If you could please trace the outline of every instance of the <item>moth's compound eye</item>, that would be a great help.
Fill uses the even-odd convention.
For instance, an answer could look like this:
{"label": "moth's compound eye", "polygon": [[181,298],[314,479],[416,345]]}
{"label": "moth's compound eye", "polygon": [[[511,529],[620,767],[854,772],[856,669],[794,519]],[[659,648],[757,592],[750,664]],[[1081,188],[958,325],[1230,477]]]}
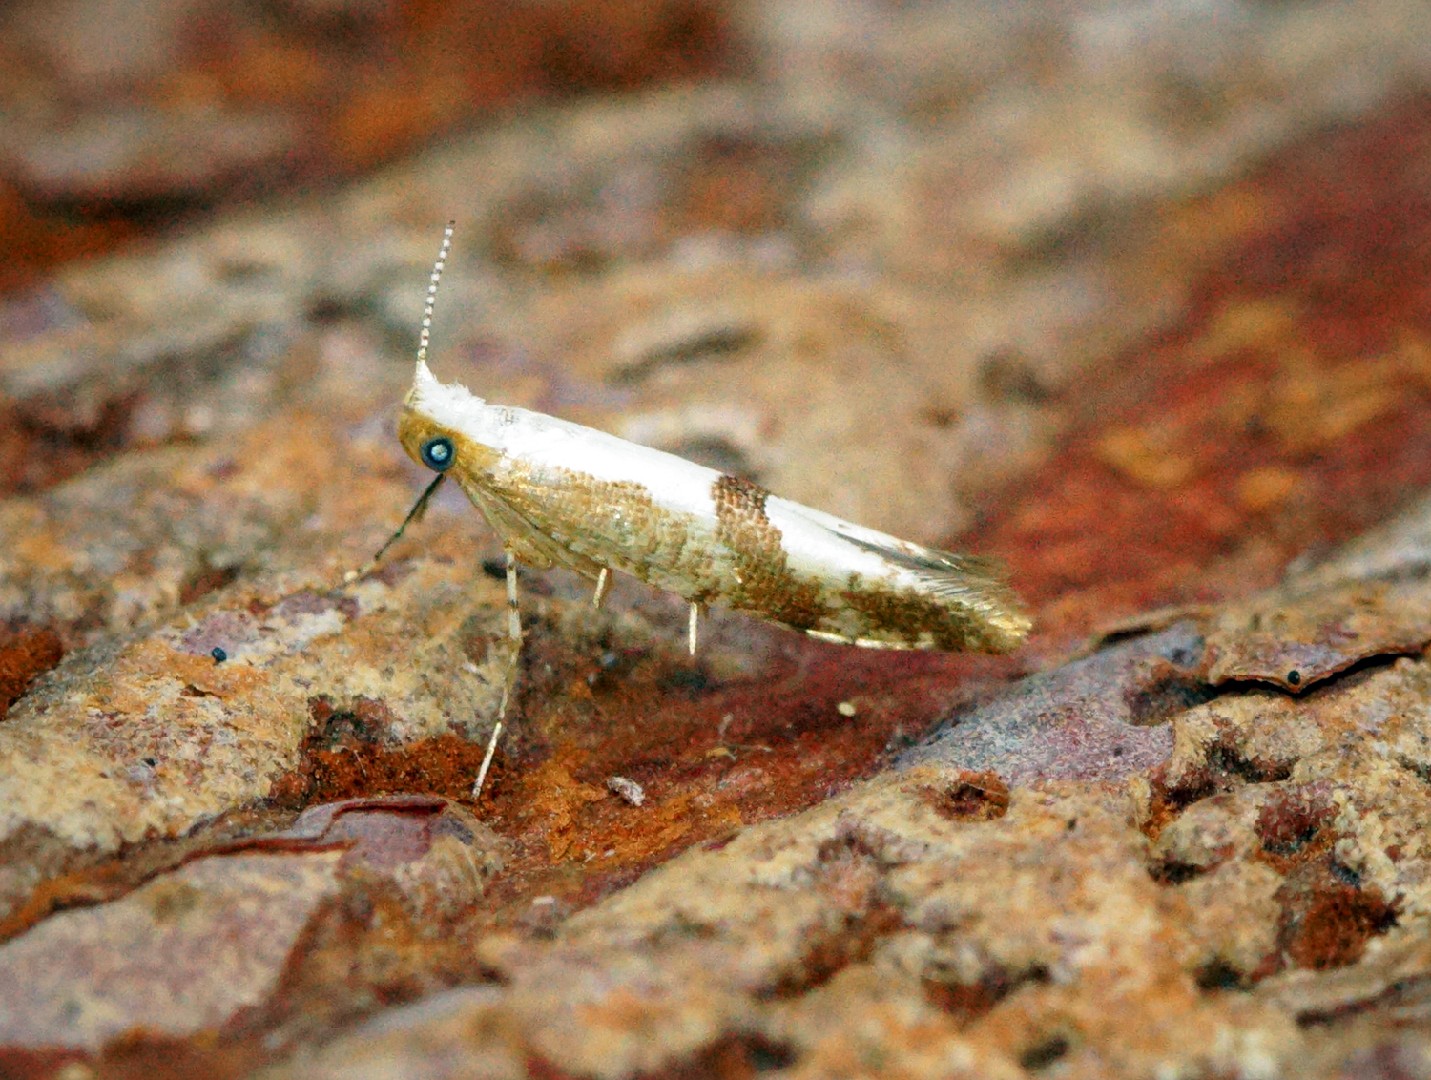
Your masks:
{"label": "moth's compound eye", "polygon": [[423,463],[436,472],[445,472],[455,462],[455,450],[453,442],[445,436],[436,436],[425,441],[420,448],[420,456]]}

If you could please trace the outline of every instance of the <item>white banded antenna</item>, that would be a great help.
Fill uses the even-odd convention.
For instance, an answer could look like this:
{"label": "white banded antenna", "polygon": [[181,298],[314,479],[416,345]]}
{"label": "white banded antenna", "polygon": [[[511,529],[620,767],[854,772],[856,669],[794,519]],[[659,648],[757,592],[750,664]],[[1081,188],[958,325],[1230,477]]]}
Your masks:
{"label": "white banded antenna", "polygon": [[439,253],[431,274],[422,316],[417,357],[418,361],[421,365],[426,362],[436,296],[455,229],[455,220],[450,220],[446,226]]}

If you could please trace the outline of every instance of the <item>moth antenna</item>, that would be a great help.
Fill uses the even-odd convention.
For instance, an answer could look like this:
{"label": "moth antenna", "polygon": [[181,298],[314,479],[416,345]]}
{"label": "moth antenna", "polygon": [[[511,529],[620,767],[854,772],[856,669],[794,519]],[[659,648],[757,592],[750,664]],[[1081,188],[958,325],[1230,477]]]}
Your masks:
{"label": "moth antenna", "polygon": [[417,360],[419,365],[425,365],[430,341],[431,329],[436,297],[441,278],[450,249],[455,227],[455,220],[449,220],[445,228],[443,238],[438,256],[431,273],[421,322]]}
{"label": "moth antenna", "polygon": [[[435,300],[455,229],[455,221],[449,220],[445,228],[440,250],[431,273],[423,310],[417,354],[417,370],[419,379],[426,369],[426,360],[430,339]],[[345,573],[345,580],[352,581],[372,570],[391,546],[403,535],[409,524],[421,519],[429,502],[445,477],[439,472],[411,508],[397,529],[387,540],[368,563],[358,570]],[[413,399],[410,392],[408,402]]]}

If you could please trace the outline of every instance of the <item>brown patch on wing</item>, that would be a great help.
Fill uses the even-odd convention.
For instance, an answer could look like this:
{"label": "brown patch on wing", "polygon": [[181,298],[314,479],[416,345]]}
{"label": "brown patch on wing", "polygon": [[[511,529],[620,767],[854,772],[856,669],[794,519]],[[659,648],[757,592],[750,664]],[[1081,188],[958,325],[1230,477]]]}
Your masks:
{"label": "brown patch on wing", "polygon": [[732,553],[736,581],[723,588],[721,598],[737,609],[743,609],[800,630],[816,629],[831,612],[815,583],[801,580],[789,570],[781,531],[771,523],[764,507],[770,493],[750,481],[722,474],[712,487],[717,519],[717,536]]}

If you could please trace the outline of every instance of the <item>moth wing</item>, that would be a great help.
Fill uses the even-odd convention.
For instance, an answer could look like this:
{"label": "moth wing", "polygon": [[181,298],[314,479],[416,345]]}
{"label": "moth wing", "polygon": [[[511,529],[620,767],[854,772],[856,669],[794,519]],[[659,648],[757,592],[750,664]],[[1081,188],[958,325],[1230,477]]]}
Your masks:
{"label": "moth wing", "polygon": [[923,592],[954,604],[997,627],[1008,639],[1011,647],[1024,637],[1031,625],[1016,596],[1008,584],[1006,570],[998,559],[929,548],[854,524],[824,512],[795,504],[789,504],[808,520],[823,527],[850,544],[913,576]]}
{"label": "moth wing", "polygon": [[555,565],[563,566],[591,578],[597,578],[601,568],[598,564],[569,550],[550,538],[501,499],[485,491],[465,487],[468,495],[484,515],[493,529],[512,550],[517,560],[536,569],[548,569]]}
{"label": "moth wing", "polygon": [[872,539],[866,531],[836,529],[843,539],[913,574],[930,593],[954,599],[979,602],[1012,609],[1017,605],[1008,583],[1004,565],[995,558],[943,551],[904,541],[889,542],[890,538]]}
{"label": "moth wing", "polygon": [[1009,636],[1010,644],[1015,644],[1027,634],[1031,623],[1009,585],[1004,565],[997,559],[933,549],[903,541],[893,543],[873,541],[868,536],[839,531],[844,539],[911,573],[919,582],[924,591],[977,615]]}

